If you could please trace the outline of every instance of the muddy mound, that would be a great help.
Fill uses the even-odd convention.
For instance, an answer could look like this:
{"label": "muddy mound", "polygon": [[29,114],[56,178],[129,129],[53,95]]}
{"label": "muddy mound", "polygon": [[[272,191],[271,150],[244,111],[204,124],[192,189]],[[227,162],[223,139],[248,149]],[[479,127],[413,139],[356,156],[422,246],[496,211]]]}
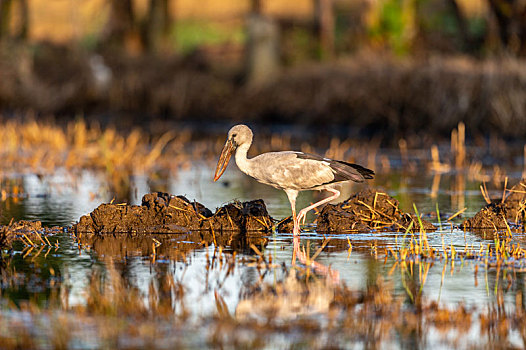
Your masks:
{"label": "muddy mound", "polygon": [[208,220],[208,223],[203,225],[203,229],[207,229],[207,224],[215,230],[251,231],[257,231],[272,232],[273,224],[273,220],[269,215],[263,200],[259,199],[247,202],[234,202],[226,205],[218,209],[214,215]]}
{"label": "muddy mound", "polygon": [[294,224],[293,221],[292,216],[290,216],[288,217],[283,219],[276,224],[277,232],[284,233],[292,233]]}
{"label": "muddy mound", "polygon": [[507,219],[516,224],[524,224],[524,217],[526,213],[526,179],[523,179],[509,190],[507,195],[503,204],[505,211]]}
{"label": "muddy mound", "polygon": [[269,215],[262,200],[257,200],[241,203],[232,203],[219,208],[215,214],[198,202],[191,202],[183,196],[172,196],[166,193],[156,192],[144,195],[141,206],[121,204],[102,204],[91,213],[81,217],[79,221],[74,227],[74,232],[99,233],[184,233],[191,231],[208,230],[212,232],[233,231],[247,231],[272,232],[272,219]]}
{"label": "muddy mound", "polygon": [[[324,207],[317,220],[317,232],[362,232],[374,230],[393,230],[406,231],[410,226],[413,231],[420,231],[420,224],[418,219],[414,214],[404,213],[399,208],[399,202],[385,193],[367,189],[353,195],[348,199],[342,203],[334,205],[330,204]],[[429,222],[421,219],[423,229],[427,231],[436,231],[435,226]]]}
{"label": "muddy mound", "polygon": [[473,217],[464,221],[460,227],[465,230],[478,229],[506,229],[511,226],[524,229],[524,222],[526,211],[526,181],[524,178],[521,182],[509,189],[508,194],[504,201],[500,199],[489,204],[483,208]]}

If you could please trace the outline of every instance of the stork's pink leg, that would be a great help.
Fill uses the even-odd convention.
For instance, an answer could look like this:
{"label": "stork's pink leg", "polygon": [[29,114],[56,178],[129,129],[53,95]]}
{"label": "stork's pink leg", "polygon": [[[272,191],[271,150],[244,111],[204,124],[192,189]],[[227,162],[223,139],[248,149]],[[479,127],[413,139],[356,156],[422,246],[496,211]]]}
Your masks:
{"label": "stork's pink leg", "polygon": [[298,221],[295,209],[295,204],[294,206],[291,202],[292,213],[293,223],[293,235],[296,235],[300,233],[299,221]]}
{"label": "stork's pink leg", "polygon": [[334,200],[340,196],[340,192],[338,190],[331,188],[326,188],[326,190],[333,193],[333,195],[320,201],[313,204],[301,210],[300,211],[297,217],[298,227],[299,230],[299,223],[302,221],[304,225],[307,212],[319,206]]}
{"label": "stork's pink leg", "polygon": [[328,191],[333,193],[333,195],[310,206],[301,210],[298,215],[296,215],[295,208],[295,196],[289,198],[291,202],[292,214],[294,224],[293,235],[293,253],[292,264],[296,265],[296,258],[303,264],[314,269],[316,272],[328,277],[332,283],[339,283],[339,272],[335,270],[331,270],[329,267],[314,261],[310,261],[300,247],[300,239],[299,235],[300,231],[300,221],[301,219],[305,220],[306,213],[310,210],[333,200],[339,197],[340,191],[330,188],[329,187]]}
{"label": "stork's pink leg", "polygon": [[288,197],[291,207],[293,222],[294,225],[293,230],[293,234],[296,235],[300,233],[299,221],[297,219],[295,204],[296,204],[296,199],[298,194],[297,190],[286,189],[285,191]]}

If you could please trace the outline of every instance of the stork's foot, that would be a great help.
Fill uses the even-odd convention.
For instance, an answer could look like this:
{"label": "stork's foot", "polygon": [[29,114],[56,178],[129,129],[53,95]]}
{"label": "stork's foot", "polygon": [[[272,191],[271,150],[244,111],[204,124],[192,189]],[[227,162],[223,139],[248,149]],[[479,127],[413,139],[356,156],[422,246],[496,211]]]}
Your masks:
{"label": "stork's foot", "polygon": [[306,215],[308,211],[300,210],[300,211],[297,217],[298,225],[299,225],[300,221],[304,226],[304,223],[305,225]]}

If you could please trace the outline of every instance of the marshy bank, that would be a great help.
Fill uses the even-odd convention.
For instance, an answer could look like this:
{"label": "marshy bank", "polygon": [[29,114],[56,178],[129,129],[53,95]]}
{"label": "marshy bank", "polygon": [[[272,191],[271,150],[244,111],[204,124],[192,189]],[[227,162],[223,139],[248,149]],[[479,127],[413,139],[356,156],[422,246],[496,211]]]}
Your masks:
{"label": "marshy bank", "polygon": [[[160,0],[128,0],[65,2],[0,0],[0,226],[0,349],[271,348],[525,348],[526,237],[524,233],[526,161],[525,132],[525,37],[517,36],[523,5],[501,8],[457,1],[402,2],[397,0],[204,2]],[[286,232],[291,206],[284,192],[262,184],[240,172],[234,163],[219,181],[213,182],[215,164],[230,125],[241,122],[252,126],[256,136],[249,157],[268,151],[296,150],[363,165],[377,174],[369,183],[342,185],[340,201],[310,214],[300,236]],[[297,196],[298,209],[324,198],[321,192],[309,191]],[[254,30],[261,25],[281,35],[259,41]],[[254,57],[275,65],[270,70],[258,71]],[[282,16],[270,8],[281,2],[287,9]],[[266,52],[284,56],[259,55],[260,44],[270,46]]]}
{"label": "marshy bank", "polygon": [[80,218],[74,229],[77,234],[86,233],[95,233],[99,234],[112,233],[186,233],[192,231],[209,231],[213,234],[222,235],[234,231],[243,233],[250,232],[257,232],[261,235],[272,233],[273,219],[269,215],[263,200],[254,200],[247,202],[234,202],[217,209],[214,214],[207,208],[197,202],[192,202],[183,196],[172,196],[166,193],[158,192],[144,195],[141,206],[130,206],[125,203],[119,204],[102,204],[91,213]]}
{"label": "marshy bank", "polygon": [[421,134],[446,135],[463,120],[470,134],[485,135],[489,132],[505,136],[520,136],[526,133],[526,124],[523,119],[526,96],[526,76],[522,59],[500,58],[480,60],[464,57],[433,56],[422,58],[397,58],[368,53],[364,53],[332,63],[313,63],[283,70],[275,80],[259,86],[247,85],[240,80],[241,68],[227,70],[216,67],[203,56],[135,56],[88,53],[78,49],[43,43],[32,47],[4,46],[0,55],[0,109],[9,115],[14,111],[32,110],[39,114],[54,114],[68,118],[80,113],[104,120],[110,117],[125,125],[147,124],[153,121],[168,121],[272,123],[288,123],[324,129],[327,124],[345,126],[358,135],[386,135],[411,136]]}
{"label": "marshy bank", "polygon": [[[12,140],[25,145],[22,153],[3,152],[4,159],[23,153],[26,174],[16,175],[3,168],[1,215],[3,223],[10,223],[16,238],[2,248],[0,338],[6,348],[93,347],[129,348],[134,347],[210,347],[225,346],[270,347],[303,345],[349,347],[364,343],[405,348],[407,344],[488,347],[503,343],[520,348],[525,313],[521,302],[526,258],[523,234],[500,229],[495,236],[458,230],[457,225],[480,210],[486,203],[478,186],[485,180],[489,197],[501,199],[506,175],[508,191],[520,178],[523,164],[507,159],[500,168],[478,166],[480,150],[439,147],[440,159],[432,158],[430,149],[378,149],[373,159],[378,175],[373,186],[394,197],[404,212],[413,212],[414,206],[438,229],[434,232],[372,231],[337,234],[318,233],[315,226],[307,226],[298,243],[305,256],[340,273],[341,283],[335,285],[302,264],[291,264],[294,241],[290,234],[277,232],[252,235],[207,230],[178,234],[104,234],[46,231],[46,226],[68,226],[107,202],[116,213],[142,203],[142,196],[160,188],[199,201],[208,208],[225,207],[224,201],[237,198],[242,202],[261,197],[273,218],[290,216],[290,206],[284,193],[253,182],[233,167],[218,184],[211,182],[217,155],[212,150],[225,140],[189,143],[182,142],[179,133],[166,146],[143,178],[133,173],[135,161],[142,162],[157,144],[155,137],[150,145],[144,138],[133,149],[141,157],[118,157],[127,147],[111,149],[129,136],[100,129],[84,124],[86,140],[70,150],[65,146],[38,158],[38,149],[47,150],[60,135],[66,135],[65,145],[74,144],[68,133],[82,129],[80,121],[64,129],[49,126],[49,133],[19,123]],[[203,221],[197,213],[210,214],[194,202],[175,197],[172,205],[184,210],[168,209],[171,201],[158,194],[146,198],[152,214],[172,213]],[[368,160],[368,147],[354,148],[352,143],[334,140],[327,153]],[[126,173],[130,181],[129,196],[111,201],[117,194],[105,186],[112,173]],[[353,208],[370,217],[379,208],[372,197],[357,196]],[[300,195],[298,206],[309,205],[316,193]],[[111,171],[103,166],[112,156],[122,162]],[[59,164],[68,158],[72,160],[60,171],[40,164]],[[288,140],[275,141],[258,147],[287,147]],[[44,221],[19,226],[18,218]],[[361,191],[353,186],[342,199]],[[97,177],[83,174],[100,171],[107,175]],[[192,157],[175,149],[183,147]]]}
{"label": "marshy bank", "polygon": [[[243,202],[235,201],[216,209],[215,213],[197,201],[190,201],[182,195],[175,196],[160,191],[143,195],[141,205],[130,205],[126,203],[108,203],[100,205],[90,213],[82,216],[70,229],[80,239],[84,233],[93,236],[100,235],[131,234],[136,235],[147,234],[188,234],[200,232],[210,235],[216,240],[224,237],[231,237],[233,233],[255,237],[265,237],[275,232],[282,233],[291,233],[291,217],[285,218],[278,222],[269,215],[264,201],[260,199]],[[401,210],[399,201],[382,191],[367,188],[351,196],[339,204],[327,204],[317,213],[316,224],[316,231],[323,234],[402,232],[408,233],[419,232],[423,233],[436,231],[437,227],[422,217],[414,204],[415,213],[405,213]],[[463,221],[459,227],[465,230],[489,230],[495,233],[503,230],[511,236],[511,227],[515,230],[524,229],[524,218],[526,214],[526,202],[525,179],[509,189],[504,188],[502,199],[491,202],[474,216]],[[16,237],[33,246],[32,238],[50,246],[49,241],[44,241],[40,235],[68,231],[66,227],[43,228],[41,222],[21,220],[17,222],[11,220],[10,224],[2,227],[1,241],[4,246]],[[463,213],[464,209],[447,218],[447,222]],[[437,206],[436,218],[441,228],[441,219]],[[490,202],[488,193],[482,192],[486,199]]]}
{"label": "marshy bank", "polygon": [[[349,347],[364,344],[405,347],[409,344],[478,347],[500,344],[521,347],[525,312],[522,302],[526,254],[524,234],[514,226],[481,234],[472,229],[460,230],[457,226],[474,215],[490,200],[500,201],[524,177],[524,150],[498,138],[467,138],[465,125],[458,124],[445,142],[416,147],[413,139],[400,139],[396,148],[383,148],[377,139],[367,143],[360,139],[331,137],[303,138],[295,132],[263,133],[256,138],[253,154],[274,150],[296,149],[363,164],[375,170],[378,176],[370,182],[371,192],[359,184],[342,188],[342,199],[351,198],[347,203],[327,207],[347,229],[353,225],[341,219],[351,215],[362,220],[363,231],[319,233],[316,226],[307,224],[298,240],[282,230],[241,233],[244,218],[242,205],[228,203],[234,199],[242,203],[261,197],[268,215],[278,219],[290,216],[290,205],[284,192],[258,183],[231,166],[218,183],[212,181],[218,154],[224,142],[224,129],[204,138],[185,127],[153,133],[144,130],[110,127],[80,119],[63,123],[13,119],[0,123],[0,220],[11,241],[1,247],[0,276],[0,340],[6,348],[95,347],[129,348],[134,347],[275,347],[306,346]],[[426,233],[412,216],[412,231],[392,224],[381,213],[403,218],[400,212],[413,213],[417,208],[421,220],[431,222],[436,230]],[[134,228],[179,228],[190,223],[196,226],[184,233],[138,234]],[[336,284],[309,267],[313,261],[339,273],[340,283]],[[87,213],[100,213],[82,220],[93,232],[107,230],[111,233],[74,233],[70,227]],[[298,208],[319,200],[317,192],[299,195]],[[228,208],[217,212],[221,225],[206,228],[215,207]],[[297,243],[308,264],[293,261]],[[307,221],[321,220],[321,213],[314,213]],[[131,233],[113,233],[121,228],[132,229]],[[174,198],[157,192],[185,195]],[[141,213],[148,218],[141,227]],[[170,215],[180,223],[167,221]],[[253,225],[265,226],[253,219]]]}

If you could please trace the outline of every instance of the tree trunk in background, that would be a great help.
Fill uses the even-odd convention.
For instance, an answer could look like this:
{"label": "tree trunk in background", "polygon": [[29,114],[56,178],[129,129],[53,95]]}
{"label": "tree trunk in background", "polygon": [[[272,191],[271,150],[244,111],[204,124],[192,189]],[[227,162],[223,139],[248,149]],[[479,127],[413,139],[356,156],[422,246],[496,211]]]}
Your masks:
{"label": "tree trunk in background", "polygon": [[519,54],[524,57],[526,56],[526,5],[522,10],[520,14],[519,21],[520,26],[519,28],[520,32],[520,36],[519,36],[521,43]]}
{"label": "tree trunk in background", "polygon": [[489,0],[489,7],[493,14],[496,20],[498,33],[498,37],[500,38],[500,42],[502,46],[507,46],[508,39],[509,35],[508,30],[508,23],[509,19],[506,16],[501,9],[502,1],[500,0]]}
{"label": "tree trunk in background", "polygon": [[169,51],[170,47],[170,36],[173,22],[170,13],[170,0],[150,0],[149,3],[148,13],[143,25],[143,40],[146,50],[150,52],[154,52]]}
{"label": "tree trunk in background", "polygon": [[469,30],[467,21],[459,6],[458,5],[457,0],[448,0],[449,4],[457,23],[458,27],[458,31],[460,35],[462,43],[462,48],[468,51],[472,51],[473,48],[471,36]]}
{"label": "tree trunk in background", "polygon": [[[18,0],[18,6],[13,7],[15,4],[13,0],[0,0],[0,40],[10,37],[14,39],[26,40],[28,36],[29,19],[28,12],[28,4],[27,0]],[[14,11],[17,11],[17,28],[12,31],[11,22]]]}
{"label": "tree trunk in background", "polygon": [[0,40],[5,39],[9,34],[9,27],[10,23],[11,15],[12,0],[0,0]]}
{"label": "tree trunk in background", "polygon": [[333,4],[332,0],[315,0],[314,9],[314,14],[317,31],[320,45],[321,57],[332,58],[334,54],[334,21]]}
{"label": "tree trunk in background", "polygon": [[105,30],[103,45],[113,47],[120,49],[125,49],[129,51],[140,50],[140,44],[136,37],[135,18],[133,8],[132,0],[110,0],[110,15]]}
{"label": "tree trunk in background", "polygon": [[261,0],[251,0],[251,9],[252,13],[261,14],[262,12],[262,5]]}
{"label": "tree trunk in background", "polygon": [[509,0],[488,0],[490,10],[495,18],[498,32],[498,37],[500,40],[501,46],[512,53],[523,56],[526,55],[526,6],[524,2]]}
{"label": "tree trunk in background", "polygon": [[246,68],[246,79],[248,84],[255,85],[263,84],[273,79],[277,74],[280,68],[279,45],[279,29],[276,22],[262,14],[261,2],[258,0],[252,0],[252,10],[247,20]]}
{"label": "tree trunk in background", "polygon": [[19,0],[20,5],[20,25],[18,33],[17,32],[18,39],[23,40],[27,40],[29,31],[29,14],[28,1],[26,0]]}

